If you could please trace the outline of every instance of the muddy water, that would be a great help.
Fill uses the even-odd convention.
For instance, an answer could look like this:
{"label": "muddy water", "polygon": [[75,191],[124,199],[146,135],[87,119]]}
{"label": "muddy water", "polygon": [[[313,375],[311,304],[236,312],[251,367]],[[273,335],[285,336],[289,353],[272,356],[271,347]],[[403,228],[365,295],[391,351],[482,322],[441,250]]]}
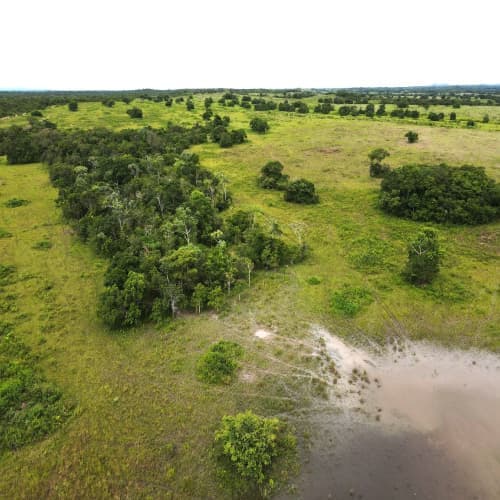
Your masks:
{"label": "muddy water", "polygon": [[298,497],[308,499],[407,499],[414,498],[434,500],[487,499],[500,499],[500,357],[486,353],[443,349],[429,344],[390,344],[385,352],[374,355],[349,346],[323,329],[314,327],[313,334],[335,364],[340,376],[331,393],[329,404],[314,413],[313,422],[316,432],[308,459],[298,483]]}

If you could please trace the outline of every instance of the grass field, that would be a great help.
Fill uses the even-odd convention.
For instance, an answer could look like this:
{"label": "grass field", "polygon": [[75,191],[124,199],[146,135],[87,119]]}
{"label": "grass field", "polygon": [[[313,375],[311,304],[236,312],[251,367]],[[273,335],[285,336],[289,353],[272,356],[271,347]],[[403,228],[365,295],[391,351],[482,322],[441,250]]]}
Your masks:
{"label": "grass field", "polygon": [[[488,174],[500,182],[500,148],[497,107],[489,109],[491,123],[472,130],[461,127],[411,125],[421,138],[417,144],[406,144],[404,134],[411,127],[395,119],[375,120],[264,112],[272,128],[266,136],[250,133],[248,143],[225,150],[211,143],[195,147],[203,165],[228,177],[236,209],[255,209],[264,219],[277,221],[287,236],[293,238],[292,225],[301,227],[311,252],[303,263],[271,273],[258,274],[253,286],[233,295],[224,314],[184,315],[174,323],[160,328],[150,325],[121,335],[105,331],[95,317],[95,305],[106,264],[75,238],[54,204],[56,194],[42,165],[7,166],[2,158],[0,164],[0,228],[12,236],[0,239],[0,263],[17,266],[17,282],[4,288],[16,296],[16,311],[4,314],[7,320],[14,323],[19,336],[38,353],[47,378],[55,382],[77,405],[76,413],[64,429],[43,441],[0,457],[0,498],[98,498],[121,497],[144,498],[224,498],[224,494],[216,485],[209,447],[220,416],[249,408],[266,415],[286,415],[300,403],[290,397],[289,365],[310,363],[292,339],[306,339],[311,323],[320,323],[354,342],[383,341],[386,337],[401,334],[455,345],[500,351],[499,279],[498,275],[500,223],[471,227],[437,226],[444,255],[441,274],[432,286],[416,288],[406,284],[400,274],[406,260],[406,244],[422,225],[382,215],[377,206],[378,182],[368,176],[368,151],[379,146],[391,151],[387,162],[393,167],[410,162],[484,165]],[[203,107],[195,95],[196,110],[190,114],[181,103],[168,110],[162,103],[140,103],[145,119],[131,121],[122,102],[110,110],[99,103],[84,103],[75,114],[60,106],[47,109],[43,114],[60,127],[95,127],[164,126],[168,120],[189,125],[199,120]],[[195,379],[195,362],[213,341],[223,339],[238,341],[245,349],[241,380],[228,387],[208,387]],[[261,166],[269,160],[280,160],[291,178],[305,177],[316,184],[321,204],[307,207],[284,203],[279,192],[261,190],[255,183]],[[353,319],[331,313],[331,295],[345,285],[365,291],[371,299]],[[248,120],[257,113],[214,105],[214,111],[231,117],[231,127],[248,129]],[[254,338],[253,333],[260,326],[280,333],[284,342],[267,343]],[[3,203],[14,196],[31,202],[18,208],[6,208]],[[25,122],[25,117],[0,120],[1,126]],[[50,241],[51,248],[33,248],[39,241]],[[456,113],[467,118],[465,106]],[[484,114],[484,108],[469,110]]]}

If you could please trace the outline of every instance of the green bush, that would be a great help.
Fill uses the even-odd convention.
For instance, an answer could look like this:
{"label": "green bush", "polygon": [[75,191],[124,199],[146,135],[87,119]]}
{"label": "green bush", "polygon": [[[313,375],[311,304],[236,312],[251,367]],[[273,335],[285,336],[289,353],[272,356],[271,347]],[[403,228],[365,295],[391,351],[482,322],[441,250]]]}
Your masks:
{"label": "green bush", "polygon": [[229,384],[233,379],[238,367],[237,360],[243,355],[243,348],[234,342],[226,341],[219,341],[210,348],[199,360],[197,364],[196,370],[198,378],[205,382],[213,384]]}
{"label": "green bush", "polygon": [[17,198],[12,198],[7,201],[4,205],[9,208],[14,208],[27,205],[31,202],[28,200]]}
{"label": "green bush", "polygon": [[408,131],[405,135],[406,138],[408,143],[413,143],[418,142],[419,137],[417,132],[412,131]]}
{"label": "green bush", "polygon": [[419,285],[431,283],[439,272],[440,262],[440,255],[437,231],[431,228],[424,228],[408,246],[408,261],[404,273],[405,278],[411,283]]}
{"label": "green bush", "polygon": [[483,168],[471,166],[453,167],[442,165],[410,165],[401,167],[390,172],[382,179],[380,197],[380,205],[383,210],[390,214],[418,221],[433,221],[442,223],[467,224],[480,224],[489,222],[498,218],[500,214],[500,189],[493,179],[488,178]]}
{"label": "green bush", "polygon": [[12,237],[12,234],[6,230],[0,227],[0,239],[4,238],[8,238]]}
{"label": "green bush", "polygon": [[267,121],[261,118],[257,117],[254,117],[250,122],[250,126],[253,131],[260,133],[264,133],[268,131],[270,127]]}
{"label": "green bush", "polygon": [[42,250],[47,250],[51,248],[52,248],[52,243],[49,241],[47,240],[43,240],[36,243],[32,246],[33,249]]}
{"label": "green bush", "polygon": [[257,181],[259,186],[265,189],[273,189],[282,190],[286,189],[288,181],[288,175],[281,174],[283,170],[283,165],[278,161],[270,161],[261,168],[261,175]]}
{"label": "green bush", "polygon": [[262,497],[268,497],[279,485],[279,479],[283,472],[283,467],[285,460],[296,452],[296,439],[283,422],[276,418],[265,418],[248,411],[234,416],[223,416],[220,428],[215,432],[214,453],[219,465],[219,476],[222,481],[223,485],[231,489],[236,496],[249,495],[253,498]]}
{"label": "green bush", "polygon": [[336,291],[332,294],[331,303],[333,312],[340,315],[348,317],[353,317],[360,312],[362,308],[370,304],[373,300],[373,299],[369,291],[360,287],[355,287],[348,285],[344,285],[341,290]]}
{"label": "green bush", "polygon": [[315,204],[319,202],[319,198],[315,191],[315,187],[313,183],[307,180],[303,179],[299,179],[288,184],[284,196],[285,201],[303,204]]}
{"label": "green bush", "polygon": [[390,153],[386,150],[382,148],[376,148],[371,151],[368,155],[370,162],[370,176],[372,177],[379,178],[383,177],[390,171],[390,167],[382,162],[386,157],[390,156]]}
{"label": "green bush", "polygon": [[25,345],[16,339],[9,329],[7,333],[0,336],[0,452],[15,449],[40,439],[60,427],[73,411],[63,402],[62,393],[54,386],[48,383],[35,367],[34,361]]}

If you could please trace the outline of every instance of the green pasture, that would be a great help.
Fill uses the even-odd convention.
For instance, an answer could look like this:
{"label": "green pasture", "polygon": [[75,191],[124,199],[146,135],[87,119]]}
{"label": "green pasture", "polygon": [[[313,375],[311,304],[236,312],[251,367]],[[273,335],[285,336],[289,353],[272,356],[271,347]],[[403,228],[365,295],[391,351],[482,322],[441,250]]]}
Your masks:
{"label": "green pasture", "polygon": [[[419,288],[406,284],[400,275],[406,260],[406,246],[423,224],[386,216],[376,207],[379,181],[369,177],[367,154],[378,146],[391,152],[386,161],[393,167],[407,163],[482,164],[489,175],[500,182],[499,108],[465,107],[455,110],[459,119],[479,119],[487,111],[491,122],[469,130],[463,126],[431,126],[422,118],[416,126],[397,119],[376,119],[252,111],[213,104],[213,111],[231,118],[231,128],[246,128],[249,142],[224,150],[214,143],[194,147],[204,166],[227,177],[234,202],[233,209],[255,210],[264,223],[276,221],[289,239],[303,235],[310,252],[305,262],[273,272],[258,272],[251,288],[243,285],[228,298],[227,309],[220,314],[183,315],[174,322],[161,326],[150,325],[124,333],[108,333],[96,319],[95,308],[106,264],[72,233],[55,204],[56,190],[50,186],[46,168],[40,164],[9,166],[0,158],[0,235],[0,264],[16,266],[16,279],[0,291],[16,296],[16,307],[1,318],[13,324],[19,337],[33,349],[47,378],[57,384],[76,404],[75,414],[62,430],[42,441],[0,456],[0,498],[225,498],[215,481],[214,465],[209,452],[213,434],[222,415],[250,409],[262,414],[288,418],[301,429],[296,408],[307,404],[308,384],[294,387],[289,368],[314,363],[297,341],[311,342],[307,334],[311,324],[320,324],[355,343],[385,342],[388,337],[403,335],[464,347],[480,347],[500,352],[499,261],[500,223],[471,227],[433,225],[439,232],[444,261],[440,275],[433,285]],[[69,112],[65,105],[44,109],[44,116],[62,128],[165,126],[168,121],[188,125],[201,120],[204,96],[194,95],[195,111],[187,112],[184,102],[168,108],[163,103],[139,102],[107,108],[99,103],[80,103],[78,112]],[[213,342],[224,339],[238,342],[244,349],[239,376],[230,386],[209,386],[196,378],[196,363]],[[284,203],[281,192],[262,190],[255,184],[261,167],[269,160],[280,160],[291,179],[303,177],[314,182],[321,202],[313,207]],[[354,317],[343,316],[331,307],[332,296],[347,286],[361,291],[366,298]],[[255,115],[266,117],[272,129],[265,136],[249,132],[248,121]],[[252,335],[260,327],[277,333],[276,339],[261,341]],[[130,120],[125,110],[135,105],[144,110],[144,120]],[[3,203],[14,197],[30,200],[30,204],[10,209]],[[419,143],[407,145],[404,135],[410,128],[419,133]],[[26,123],[27,117],[0,119],[0,126]]]}

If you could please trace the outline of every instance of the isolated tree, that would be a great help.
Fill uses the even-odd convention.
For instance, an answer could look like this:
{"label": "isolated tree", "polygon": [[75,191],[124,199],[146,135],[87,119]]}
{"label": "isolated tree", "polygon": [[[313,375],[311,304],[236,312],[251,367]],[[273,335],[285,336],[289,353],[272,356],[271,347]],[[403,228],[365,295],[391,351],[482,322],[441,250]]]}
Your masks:
{"label": "isolated tree", "polygon": [[386,104],[380,104],[376,112],[376,115],[379,116],[383,116],[387,114],[386,112],[385,105]]}
{"label": "isolated tree", "polygon": [[382,162],[386,157],[390,156],[389,152],[383,148],[376,148],[369,153],[368,156],[370,160],[370,176],[376,178],[383,177],[390,171],[390,167]]}
{"label": "isolated tree", "polygon": [[482,122],[485,123],[489,123],[490,119],[488,114],[485,114],[483,117]]}
{"label": "isolated tree", "polygon": [[457,112],[451,112],[450,115],[450,121],[456,121],[457,116],[456,113]]}
{"label": "isolated tree", "polygon": [[250,122],[250,126],[253,131],[260,133],[264,133],[268,131],[270,127],[267,121],[261,118],[257,117],[254,117]]}
{"label": "isolated tree", "polygon": [[68,107],[69,111],[76,112],[78,109],[78,102],[76,101],[72,101],[68,103]]}
{"label": "isolated tree", "polygon": [[418,285],[427,284],[431,283],[438,273],[440,265],[440,255],[438,237],[437,231],[432,228],[424,228],[408,246],[408,261],[404,273],[405,278],[411,283]]}
{"label": "isolated tree", "polygon": [[288,180],[288,176],[283,174],[282,173],[284,166],[278,161],[270,161],[264,165],[261,169],[261,175],[258,179],[258,185],[263,188],[268,189],[272,189],[285,190]]}
{"label": "isolated tree", "polygon": [[288,184],[284,196],[285,201],[303,204],[315,204],[319,202],[319,198],[315,191],[315,187],[313,183],[307,180],[303,179],[299,179]]}
{"label": "isolated tree", "polygon": [[214,449],[221,476],[225,478],[225,483],[231,488],[238,497],[243,496],[251,498],[268,497],[276,485],[273,475],[276,464],[282,455],[296,451],[296,439],[289,431],[284,423],[276,418],[265,418],[248,411],[234,416],[224,416],[220,426],[215,435]]}
{"label": "isolated tree", "polygon": [[472,120],[468,120],[466,124],[467,127],[470,128],[476,127],[475,126],[475,122]]}
{"label": "isolated tree", "polygon": [[141,109],[136,107],[134,107],[132,108],[127,110],[127,113],[131,118],[136,119],[142,119],[143,117],[143,113]]}
{"label": "isolated tree", "polygon": [[195,109],[195,107],[194,102],[190,99],[189,98],[186,102],[186,109],[189,111],[191,111]]}
{"label": "isolated tree", "polygon": [[412,131],[408,131],[405,135],[406,138],[408,143],[413,143],[417,142],[419,137],[417,132]]}

